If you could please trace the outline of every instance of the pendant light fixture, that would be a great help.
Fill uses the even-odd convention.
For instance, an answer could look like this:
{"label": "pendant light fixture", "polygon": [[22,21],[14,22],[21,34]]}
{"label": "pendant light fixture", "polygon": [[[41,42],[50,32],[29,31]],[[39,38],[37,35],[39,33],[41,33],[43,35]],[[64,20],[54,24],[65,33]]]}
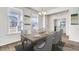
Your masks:
{"label": "pendant light fixture", "polygon": [[42,15],[46,15],[46,11],[42,8],[42,10],[37,14]]}

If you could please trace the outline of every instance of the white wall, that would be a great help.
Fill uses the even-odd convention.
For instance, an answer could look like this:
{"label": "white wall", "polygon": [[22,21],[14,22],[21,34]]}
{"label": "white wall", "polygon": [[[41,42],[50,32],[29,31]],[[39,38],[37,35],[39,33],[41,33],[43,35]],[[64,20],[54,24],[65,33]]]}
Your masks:
{"label": "white wall", "polygon": [[11,34],[13,35],[8,34],[8,23],[7,12],[8,8],[2,7],[0,7],[0,47],[1,45],[5,45],[5,44],[14,42],[20,40],[20,35],[18,34]]}
{"label": "white wall", "polygon": [[46,15],[45,18],[45,27],[46,31],[49,31],[49,16]]}
{"label": "white wall", "polygon": [[31,33],[32,31],[32,26],[31,18],[34,14],[34,16],[39,14],[38,13],[38,12],[30,8],[26,7],[24,8],[22,7],[18,8],[23,10],[23,15],[26,15],[30,16],[29,21],[29,22],[31,25],[24,25],[23,28],[24,29],[28,30],[27,31],[27,33]]}
{"label": "white wall", "polygon": [[[73,41],[79,42],[79,25],[71,25],[71,21],[70,20],[69,31],[69,39]],[[73,14],[78,13],[79,15],[79,8],[71,8],[70,11],[70,15]],[[71,20],[71,17],[70,18]],[[78,19],[79,21],[79,18]]]}
{"label": "white wall", "polygon": [[[71,16],[71,14],[78,13],[79,14],[79,8],[74,8],[74,7],[73,8],[56,8],[57,9],[51,10],[49,11],[49,13],[48,13],[50,16],[49,16],[49,26],[50,28],[49,28],[49,31],[54,31],[54,27],[53,26],[54,26],[54,23],[53,20],[58,18],[59,19],[59,18],[63,18],[66,17],[67,20],[66,20],[66,35],[68,35],[69,36],[69,40],[71,40],[71,41],[76,41],[76,42],[79,42],[79,25],[71,25],[71,17],[70,16]],[[60,13],[63,11],[69,10],[69,12]],[[60,11],[58,12],[58,11]],[[59,13],[59,12],[61,12]],[[52,14],[53,14],[53,15]]]}
{"label": "white wall", "polygon": [[[0,46],[4,45],[18,41],[22,40],[21,39],[20,34],[8,34],[8,23],[7,12],[8,8],[6,7],[0,7]],[[18,8],[21,9],[23,11],[23,15],[27,15],[31,16],[33,12],[34,13],[38,13],[37,12],[28,8]],[[29,28],[30,30],[32,29],[30,28]]]}
{"label": "white wall", "polygon": [[43,25],[42,18],[41,14],[40,16],[39,14],[39,29],[41,29]]}
{"label": "white wall", "polygon": [[68,17],[68,11],[63,11],[65,12],[56,13],[58,14],[49,15],[49,31],[54,31],[54,20],[56,19],[61,20],[65,18],[66,18],[66,33],[68,29],[68,21],[67,23]]}

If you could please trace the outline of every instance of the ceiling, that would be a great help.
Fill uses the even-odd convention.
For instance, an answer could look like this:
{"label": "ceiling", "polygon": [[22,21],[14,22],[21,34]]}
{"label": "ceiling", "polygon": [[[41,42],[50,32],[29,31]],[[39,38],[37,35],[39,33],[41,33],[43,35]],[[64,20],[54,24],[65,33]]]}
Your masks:
{"label": "ceiling", "polygon": [[33,9],[37,11],[43,11],[41,10],[47,11],[58,7],[30,7]]}

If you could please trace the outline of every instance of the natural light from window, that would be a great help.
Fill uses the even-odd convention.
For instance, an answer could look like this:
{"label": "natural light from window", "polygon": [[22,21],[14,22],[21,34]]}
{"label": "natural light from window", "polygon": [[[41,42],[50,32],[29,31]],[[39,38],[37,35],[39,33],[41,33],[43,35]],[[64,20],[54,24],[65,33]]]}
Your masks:
{"label": "natural light from window", "polygon": [[38,22],[38,16],[32,16],[32,30],[33,32],[37,32],[38,30],[39,25]]}

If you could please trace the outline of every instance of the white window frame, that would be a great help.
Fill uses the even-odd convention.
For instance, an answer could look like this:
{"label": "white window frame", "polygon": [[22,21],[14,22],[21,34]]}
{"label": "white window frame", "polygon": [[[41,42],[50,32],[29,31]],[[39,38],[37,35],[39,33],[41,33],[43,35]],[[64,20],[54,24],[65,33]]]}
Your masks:
{"label": "white window frame", "polygon": [[[33,16],[37,17],[38,22],[38,26],[37,31],[39,30],[39,22],[38,15],[36,14],[32,14],[32,15],[31,19],[32,19]],[[31,20],[31,24],[32,24],[32,20]],[[33,27],[32,28],[33,30]]]}
{"label": "white window frame", "polygon": [[18,31],[18,23],[17,24],[15,31],[11,32],[10,30],[11,30],[10,26],[9,13],[12,9],[14,13],[15,12],[18,11],[20,14],[20,20],[18,22],[21,22],[21,30],[23,30],[23,11],[21,9],[15,8],[11,8],[9,7],[7,11],[8,24],[8,34],[14,34],[21,33],[21,31]]}

